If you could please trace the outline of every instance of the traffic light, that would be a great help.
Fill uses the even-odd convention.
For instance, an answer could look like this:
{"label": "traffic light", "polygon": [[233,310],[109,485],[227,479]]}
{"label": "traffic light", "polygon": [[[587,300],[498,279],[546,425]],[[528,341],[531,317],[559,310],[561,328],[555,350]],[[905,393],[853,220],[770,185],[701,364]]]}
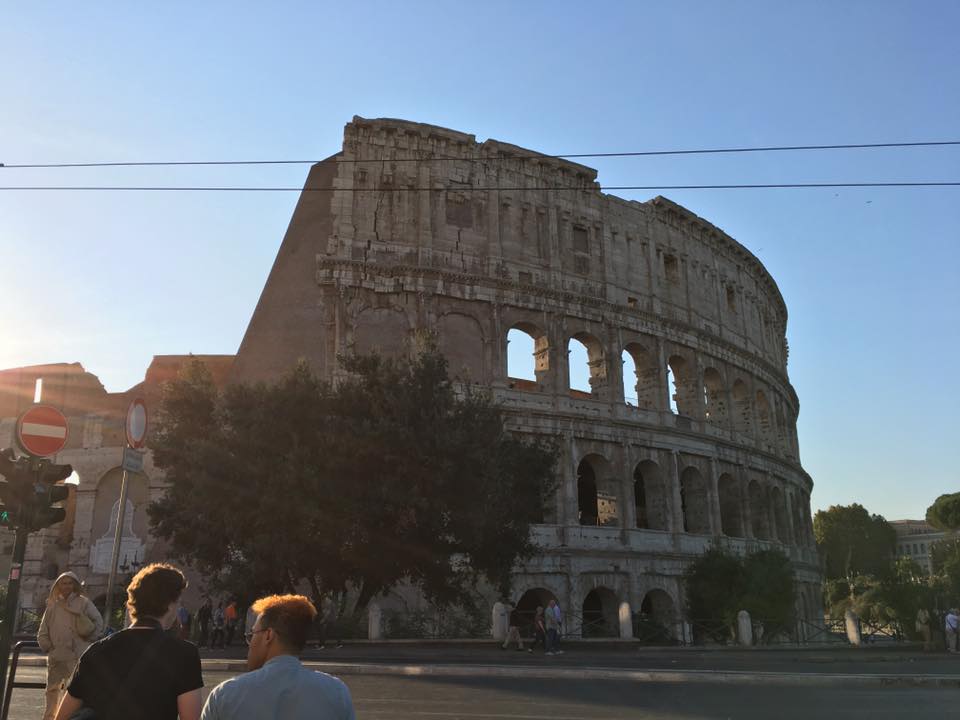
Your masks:
{"label": "traffic light", "polygon": [[74,472],[70,464],[58,465],[43,461],[38,466],[32,512],[30,514],[30,527],[32,531],[39,530],[61,522],[66,518],[66,509],[53,506],[68,499],[70,490],[68,486],[55,484],[68,478]]}
{"label": "traffic light", "polygon": [[11,448],[0,449],[0,474],[4,479],[0,484],[0,500],[2,504],[0,508],[0,526],[15,527],[23,520],[24,512],[31,499],[33,491],[33,479],[28,460],[24,458],[18,459]]}

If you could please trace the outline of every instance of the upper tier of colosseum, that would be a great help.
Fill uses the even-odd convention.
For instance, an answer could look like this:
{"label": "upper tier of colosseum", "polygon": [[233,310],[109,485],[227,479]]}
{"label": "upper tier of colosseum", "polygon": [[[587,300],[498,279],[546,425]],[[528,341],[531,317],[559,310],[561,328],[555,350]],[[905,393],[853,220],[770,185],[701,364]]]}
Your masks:
{"label": "upper tier of colosseum", "polygon": [[[663,196],[639,203],[601,192],[595,169],[494,140],[477,142],[475,136],[435,126],[398,120],[354,118],[345,128],[342,152],[312,167],[273,272],[283,271],[283,287],[271,291],[270,304],[277,309],[316,304],[316,283],[332,277],[380,275],[380,279],[415,274],[423,278],[421,291],[434,294],[452,274],[460,286],[485,286],[575,302],[595,316],[622,314],[642,322],[673,324],[679,332],[711,339],[764,365],[787,386],[786,306],[774,280],[754,255],[720,229]],[[289,345],[297,317],[275,315],[261,306],[250,327],[267,339],[261,352],[240,346],[237,377],[263,377],[267,366],[250,356]],[[290,263],[303,267],[303,283],[291,283]],[[301,356],[322,355],[298,341]]]}

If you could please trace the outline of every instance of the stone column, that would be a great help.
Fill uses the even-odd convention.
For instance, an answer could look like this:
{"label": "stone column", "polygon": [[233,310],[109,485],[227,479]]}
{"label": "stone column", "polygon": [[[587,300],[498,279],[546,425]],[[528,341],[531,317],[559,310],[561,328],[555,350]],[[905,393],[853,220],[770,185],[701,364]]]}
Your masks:
{"label": "stone column", "polygon": [[710,513],[709,512],[712,535],[718,536],[723,534],[721,510],[719,494],[717,464],[714,457],[709,457],[709,467],[710,475],[708,479],[708,486],[709,490],[708,497]]}
{"label": "stone column", "polygon": [[670,530],[675,533],[679,533],[684,531],[683,517],[683,511],[681,499],[679,467],[679,455],[678,451],[671,451],[671,461],[669,465],[670,476],[672,488],[672,494],[671,511],[669,515],[670,521]]}
{"label": "stone column", "polygon": [[754,539],[754,532],[749,492],[749,478],[744,465],[740,464],[738,467],[738,474],[741,490],[741,503],[743,523],[743,533],[745,538],[750,539]]}

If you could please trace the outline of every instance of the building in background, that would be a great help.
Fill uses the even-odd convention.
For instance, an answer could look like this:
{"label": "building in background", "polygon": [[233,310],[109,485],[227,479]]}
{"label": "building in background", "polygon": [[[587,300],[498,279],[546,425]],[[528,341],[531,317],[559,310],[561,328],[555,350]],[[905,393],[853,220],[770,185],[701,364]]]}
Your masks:
{"label": "building in background", "polygon": [[932,547],[939,541],[950,538],[957,534],[936,529],[923,520],[894,520],[890,522],[896,532],[897,536],[895,553],[897,557],[908,557],[915,562],[929,575],[932,571]]}

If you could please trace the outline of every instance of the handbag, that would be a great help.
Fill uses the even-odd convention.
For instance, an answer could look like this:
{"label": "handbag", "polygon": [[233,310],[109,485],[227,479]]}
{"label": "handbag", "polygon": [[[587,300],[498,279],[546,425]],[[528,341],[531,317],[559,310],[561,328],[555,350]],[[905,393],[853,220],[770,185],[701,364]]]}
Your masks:
{"label": "handbag", "polygon": [[87,639],[93,634],[96,629],[96,625],[83,611],[74,616],[74,628],[78,636],[83,639]]}

